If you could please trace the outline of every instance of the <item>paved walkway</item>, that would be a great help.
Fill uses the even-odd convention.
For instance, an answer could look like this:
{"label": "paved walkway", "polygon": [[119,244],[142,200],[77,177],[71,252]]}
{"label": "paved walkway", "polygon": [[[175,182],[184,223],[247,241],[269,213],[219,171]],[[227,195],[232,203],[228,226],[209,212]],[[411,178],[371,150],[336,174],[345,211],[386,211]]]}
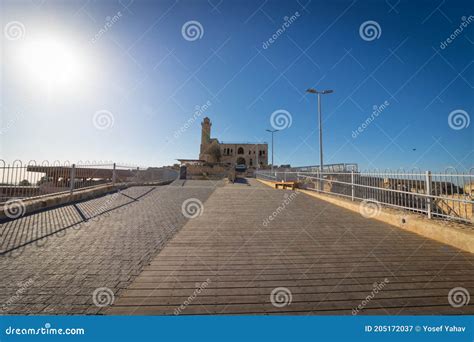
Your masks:
{"label": "paved walkway", "polygon": [[98,288],[108,288],[116,296],[124,289],[128,287],[134,279],[151,260],[188,220],[181,212],[181,205],[187,198],[196,198],[204,202],[221,182],[213,183],[198,181],[188,181],[184,184],[177,182],[168,186],[154,187],[136,187],[128,189],[119,194],[114,194],[81,203],[75,206],[71,205],[29,216],[0,225],[0,252],[5,254],[0,254],[0,314],[100,314],[104,309],[94,305],[92,293]]}
{"label": "paved walkway", "polygon": [[106,313],[111,314],[305,314],[474,314],[474,304],[455,308],[449,304],[448,294],[454,287],[462,287],[474,295],[474,256],[456,249],[371,219],[300,193],[273,190],[251,179],[248,184],[236,184],[218,188],[204,203],[202,215],[188,221],[185,225],[152,260],[120,296]]}
{"label": "paved walkway", "polygon": [[[349,314],[361,304],[364,308],[360,314],[474,314],[473,304],[454,309],[448,302],[448,292],[455,287],[462,287],[474,294],[474,256],[343,209],[300,193],[271,189],[251,179],[248,184],[233,184],[223,186],[223,182],[199,181],[176,182],[164,187],[137,187],[72,206],[67,206],[24,217],[0,226],[0,314],[237,314],[241,313],[310,314]],[[108,288],[116,299],[112,307],[97,307],[93,301],[93,292],[99,288]],[[188,200],[195,204],[204,203],[202,215],[191,219],[183,215],[182,204]],[[188,217],[196,213],[191,205]]]}

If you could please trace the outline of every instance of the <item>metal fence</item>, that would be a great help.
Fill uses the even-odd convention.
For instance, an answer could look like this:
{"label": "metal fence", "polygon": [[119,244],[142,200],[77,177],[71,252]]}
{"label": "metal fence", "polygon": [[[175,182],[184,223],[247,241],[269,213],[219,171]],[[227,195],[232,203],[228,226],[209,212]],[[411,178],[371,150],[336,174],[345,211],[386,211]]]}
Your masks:
{"label": "metal fence", "polygon": [[257,171],[257,178],[273,181],[293,181],[298,182],[298,187],[305,189],[349,198],[353,201],[358,200],[370,200],[383,205],[425,214],[430,218],[435,217],[474,223],[474,169],[464,173],[451,169],[441,173],[427,172],[383,171],[359,172],[355,170],[339,172],[299,171]]}
{"label": "metal fence", "polygon": [[[358,171],[358,164],[354,163],[338,163],[336,164],[325,164],[323,167],[323,171],[326,172],[343,172]],[[311,166],[304,166],[291,168],[291,171],[312,172],[317,172],[321,169],[319,165],[313,165]]]}
{"label": "metal fence", "polygon": [[112,162],[80,162],[73,164],[66,162],[62,163],[58,161],[51,163],[47,161],[40,163],[33,161],[27,163],[17,160],[10,164],[0,159],[0,203],[13,199],[22,199],[60,193],[74,192],[76,190],[108,184],[135,183],[143,183],[175,179],[178,175],[177,171],[166,168],[147,168],[124,165],[118,165]]}

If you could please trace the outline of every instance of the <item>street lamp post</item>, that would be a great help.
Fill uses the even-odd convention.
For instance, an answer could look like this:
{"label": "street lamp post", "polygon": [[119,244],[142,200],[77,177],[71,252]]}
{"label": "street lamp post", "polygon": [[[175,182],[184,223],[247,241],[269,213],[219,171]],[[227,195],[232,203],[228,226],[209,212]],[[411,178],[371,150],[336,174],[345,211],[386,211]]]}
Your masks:
{"label": "street lamp post", "polygon": [[273,175],[274,161],[274,133],[280,130],[275,129],[273,130],[266,129],[266,131],[271,133],[272,139],[272,160],[271,171]]}
{"label": "street lamp post", "polygon": [[306,90],[306,92],[313,94],[317,94],[318,100],[318,111],[319,133],[319,140],[320,168],[320,189],[322,192],[323,188],[323,182],[322,178],[323,166],[324,166],[323,161],[323,151],[322,130],[322,124],[321,103],[321,95],[333,93],[333,90],[328,90],[318,91],[315,89],[311,88]]}

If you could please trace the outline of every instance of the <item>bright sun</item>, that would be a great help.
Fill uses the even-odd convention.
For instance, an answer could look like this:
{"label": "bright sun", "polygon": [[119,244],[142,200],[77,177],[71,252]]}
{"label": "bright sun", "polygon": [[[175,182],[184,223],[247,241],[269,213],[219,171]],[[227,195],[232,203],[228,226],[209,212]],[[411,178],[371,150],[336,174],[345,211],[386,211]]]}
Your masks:
{"label": "bright sun", "polygon": [[78,55],[71,45],[57,39],[45,39],[43,40],[37,40],[33,42],[28,42],[23,48],[21,55],[22,62],[25,72],[32,81],[40,82],[40,85],[46,86],[50,89],[60,86],[74,86],[79,83],[83,71],[81,60],[78,59]]}

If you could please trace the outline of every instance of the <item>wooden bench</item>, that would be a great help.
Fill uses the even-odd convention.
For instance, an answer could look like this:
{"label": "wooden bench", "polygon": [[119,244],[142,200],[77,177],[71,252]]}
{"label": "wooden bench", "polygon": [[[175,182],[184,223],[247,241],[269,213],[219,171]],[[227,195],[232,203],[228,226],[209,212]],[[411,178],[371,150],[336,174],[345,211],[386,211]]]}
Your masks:
{"label": "wooden bench", "polygon": [[276,182],[275,185],[275,189],[278,189],[279,185],[280,187],[281,185],[282,189],[288,189],[286,188],[291,187],[291,190],[295,190],[295,182],[287,182],[281,181],[283,182]]}

